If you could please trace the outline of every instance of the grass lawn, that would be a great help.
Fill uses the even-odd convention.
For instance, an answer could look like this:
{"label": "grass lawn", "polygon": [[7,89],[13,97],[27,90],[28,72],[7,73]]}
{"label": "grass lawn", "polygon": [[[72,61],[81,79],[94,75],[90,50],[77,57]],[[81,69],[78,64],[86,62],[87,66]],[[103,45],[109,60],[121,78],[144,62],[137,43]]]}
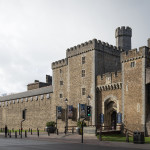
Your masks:
{"label": "grass lawn", "polygon": [[[122,142],[126,142],[126,137],[123,135],[117,134],[119,135],[102,135],[102,141],[111,141]],[[145,137],[145,143],[150,143],[150,137]],[[129,142],[133,142],[133,137],[129,137]],[[99,135],[97,137],[99,140]]]}

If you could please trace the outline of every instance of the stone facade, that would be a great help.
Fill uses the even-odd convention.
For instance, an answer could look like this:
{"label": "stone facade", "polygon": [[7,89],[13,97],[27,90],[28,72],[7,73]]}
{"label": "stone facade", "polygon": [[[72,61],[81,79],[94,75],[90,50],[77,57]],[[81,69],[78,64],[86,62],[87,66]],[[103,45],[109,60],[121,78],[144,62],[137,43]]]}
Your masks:
{"label": "stone facade", "polygon": [[[22,119],[22,110],[27,109],[26,114],[26,119],[23,123],[23,128],[26,129],[30,128],[37,129],[35,128],[44,129],[47,121],[55,121],[60,132],[64,131],[65,126],[76,126],[79,119],[81,120],[80,115],[79,104],[91,105],[92,110],[92,114],[90,118],[86,119],[86,123],[89,125],[102,125],[110,129],[118,129],[118,125],[123,125],[124,127],[133,131],[136,130],[143,131],[150,136],[150,96],[149,92],[150,88],[150,64],[149,39],[148,42],[148,47],[141,47],[139,50],[135,49],[131,50],[131,44],[132,28],[127,27],[116,28],[115,37],[116,35],[116,46],[113,46],[99,40],[94,39],[66,50],[66,58],[52,63],[53,78],[47,76],[46,83],[37,81],[28,85],[28,91],[26,92],[16,94],[3,97],[0,98],[0,128],[8,124],[8,128],[13,128],[17,129],[20,128],[20,123]],[[72,109],[73,115],[71,119],[67,117],[70,106]],[[104,121],[100,120],[100,116],[104,116]],[[60,118],[58,116],[58,108],[59,112]],[[118,120],[120,115],[120,122]],[[52,78],[52,84],[50,83]]]}

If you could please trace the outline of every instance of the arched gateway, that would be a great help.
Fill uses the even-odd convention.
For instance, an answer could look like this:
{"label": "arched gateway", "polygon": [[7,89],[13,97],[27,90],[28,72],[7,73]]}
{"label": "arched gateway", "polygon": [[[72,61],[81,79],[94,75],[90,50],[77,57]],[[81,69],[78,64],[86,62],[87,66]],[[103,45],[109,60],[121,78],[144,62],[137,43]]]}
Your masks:
{"label": "arched gateway", "polygon": [[119,111],[119,106],[117,98],[113,96],[109,96],[111,97],[106,97],[103,102],[103,106],[102,110],[104,115],[104,124],[105,128],[114,130],[117,129],[117,114]]}

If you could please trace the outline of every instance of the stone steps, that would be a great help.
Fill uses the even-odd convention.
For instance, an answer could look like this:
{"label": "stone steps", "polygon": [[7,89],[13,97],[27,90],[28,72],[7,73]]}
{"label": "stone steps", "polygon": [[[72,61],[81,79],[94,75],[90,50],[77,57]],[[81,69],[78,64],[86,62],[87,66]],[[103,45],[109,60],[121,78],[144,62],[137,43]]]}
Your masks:
{"label": "stone steps", "polygon": [[84,127],[83,129],[83,133],[86,134],[95,134],[96,128],[97,127]]}

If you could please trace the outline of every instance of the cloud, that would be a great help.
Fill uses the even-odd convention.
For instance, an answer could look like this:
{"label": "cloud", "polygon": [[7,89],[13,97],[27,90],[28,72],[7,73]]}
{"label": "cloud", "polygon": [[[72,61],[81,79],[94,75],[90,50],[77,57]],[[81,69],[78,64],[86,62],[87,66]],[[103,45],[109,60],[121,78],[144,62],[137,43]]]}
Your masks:
{"label": "cloud", "polygon": [[[128,0],[125,3],[125,11],[123,8],[124,1],[116,0],[112,2],[111,0],[106,1],[104,0],[75,0],[62,0],[64,1],[56,0],[10,0],[0,0],[0,71],[0,92],[5,93],[18,92],[26,90],[26,85],[37,79],[41,81],[45,81],[45,74],[52,74],[51,63],[60,59],[65,58],[65,51],[66,49],[91,39],[96,38],[109,43],[115,45],[114,31],[118,26],[125,25],[130,25],[133,29],[135,36],[133,36],[133,43],[134,47],[146,43],[149,31],[150,22],[146,19],[149,17],[147,11],[145,11],[149,5],[149,1],[144,1],[144,5],[134,5],[136,1],[132,2]],[[141,24],[141,19],[146,22]],[[133,11],[133,6],[134,8],[134,14]]]}

